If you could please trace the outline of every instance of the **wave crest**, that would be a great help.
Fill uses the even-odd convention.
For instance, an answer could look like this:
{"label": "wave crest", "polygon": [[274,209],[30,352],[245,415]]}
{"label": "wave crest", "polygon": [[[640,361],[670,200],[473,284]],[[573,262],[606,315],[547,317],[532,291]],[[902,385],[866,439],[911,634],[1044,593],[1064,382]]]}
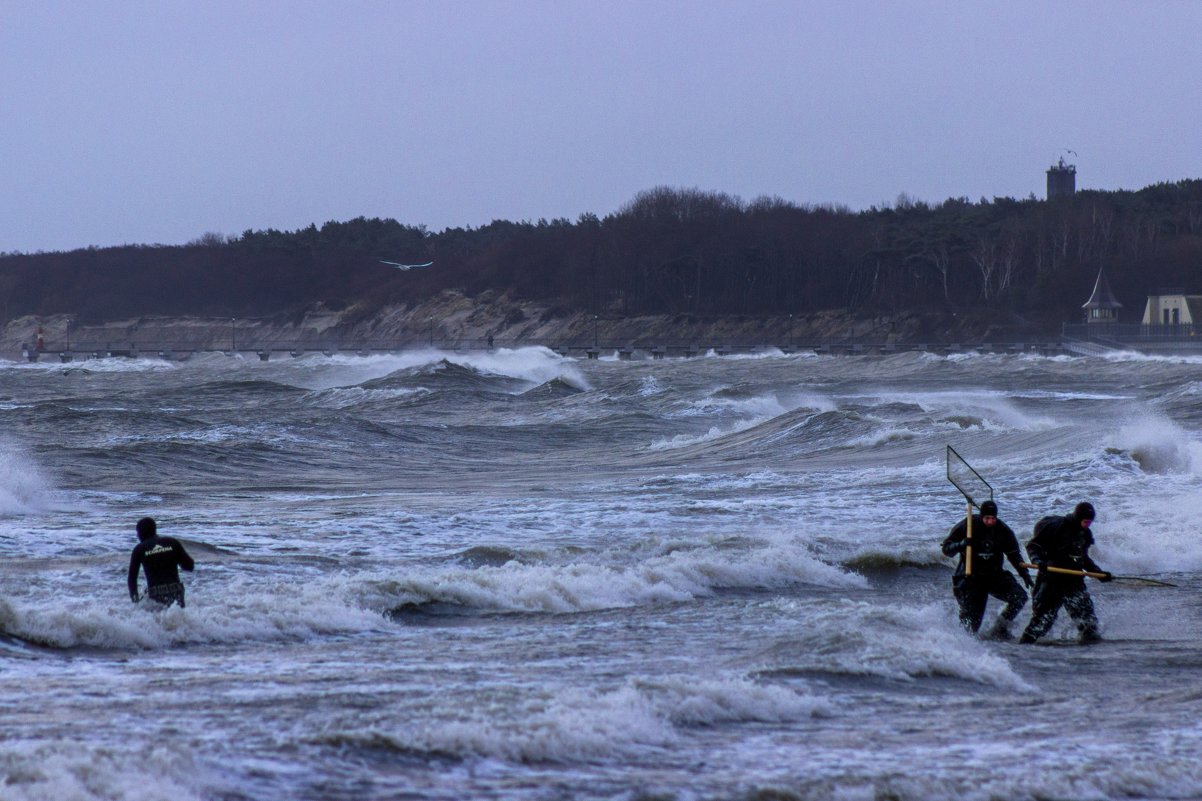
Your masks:
{"label": "wave crest", "polygon": [[562,690],[548,698],[527,699],[519,709],[506,708],[501,716],[473,710],[466,719],[443,720],[409,728],[361,730],[349,729],[322,736],[319,743],[395,750],[399,752],[461,758],[482,756],[520,762],[562,762],[644,754],[647,748],[666,748],[678,743],[681,728],[731,722],[785,722],[830,714],[829,702],[782,687],[760,684],[747,678],[731,676],[698,681],[695,677],[645,678],[628,680],[624,685],[610,691]]}
{"label": "wave crest", "polygon": [[432,604],[488,611],[571,613],[684,601],[713,594],[717,589],[772,589],[803,583],[839,587],[865,587],[865,579],[819,560],[796,542],[771,543],[727,548],[708,546],[677,550],[645,559],[636,564],[614,566],[584,562],[565,564],[526,564],[512,561],[499,565],[486,565],[472,569],[451,568],[365,582],[364,605],[403,614]]}

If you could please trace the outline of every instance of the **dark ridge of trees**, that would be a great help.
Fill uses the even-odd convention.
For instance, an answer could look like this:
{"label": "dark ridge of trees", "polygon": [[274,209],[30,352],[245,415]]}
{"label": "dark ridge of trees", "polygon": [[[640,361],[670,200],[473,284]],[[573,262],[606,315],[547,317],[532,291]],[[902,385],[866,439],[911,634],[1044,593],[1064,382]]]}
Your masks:
{"label": "dark ridge of trees", "polygon": [[[232,238],[209,233],[184,246],[135,246],[0,257],[0,321],[26,314],[72,313],[84,321],[147,315],[266,316],[291,313],[319,301],[335,308],[353,304],[363,315],[389,304],[418,302],[450,287],[474,294],[493,289],[554,306],[603,314],[800,314],[839,307],[878,315],[910,309],[951,309],[988,305],[1002,313],[1052,320],[1076,320],[1101,267],[1131,320],[1139,315],[1146,293],[1166,285],[1202,293],[1202,180],[1186,180],[1133,191],[1085,191],[1058,201],[954,198],[933,205],[902,196],[893,206],[853,212],[845,208],[803,206],[767,196],[747,202],[725,193],[661,187],[641,192],[610,216],[515,222],[499,220],[477,228],[452,228],[436,233],[388,219],[360,218],[292,231],[250,230]],[[380,262],[432,262],[434,267],[401,272]]]}

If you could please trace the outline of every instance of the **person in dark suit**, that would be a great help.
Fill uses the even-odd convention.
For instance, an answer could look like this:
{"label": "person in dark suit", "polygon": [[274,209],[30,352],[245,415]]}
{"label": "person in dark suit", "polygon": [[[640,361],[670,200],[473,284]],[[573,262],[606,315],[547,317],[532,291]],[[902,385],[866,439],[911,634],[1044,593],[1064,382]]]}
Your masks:
{"label": "person in dark suit", "polygon": [[[997,517],[998,510],[995,501],[989,500],[981,503],[979,515],[973,515],[972,540],[967,540],[968,522],[967,517],[954,526],[940,547],[947,557],[959,555],[960,559],[953,577],[953,592],[960,606],[960,622],[971,632],[976,633],[981,626],[989,597],[993,596],[1006,603],[996,622],[986,636],[995,639],[1011,640],[1009,626],[1029,600],[1026,592],[1010,572],[1005,569],[1004,558],[1010,561],[1028,588],[1032,583],[1029,572],[1022,564],[1021,552],[1014,531]],[[970,542],[972,547],[971,558],[971,575],[967,575],[965,553]]]}
{"label": "person in dark suit", "polygon": [[152,518],[146,517],[137,521],[136,530],[139,542],[134,548],[131,555],[128,576],[128,587],[131,599],[135,603],[140,600],[138,589],[138,575],[140,570],[145,572],[147,583],[147,596],[152,600],[167,607],[176,602],[182,609],[185,605],[184,587],[180,580],[178,567],[191,572],[194,568],[194,562],[176,538],[158,536],[156,521]]}

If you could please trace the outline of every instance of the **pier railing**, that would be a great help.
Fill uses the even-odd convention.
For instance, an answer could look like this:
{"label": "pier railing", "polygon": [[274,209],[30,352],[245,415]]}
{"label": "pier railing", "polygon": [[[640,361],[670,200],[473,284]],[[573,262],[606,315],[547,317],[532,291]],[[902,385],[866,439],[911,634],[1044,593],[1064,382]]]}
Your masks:
{"label": "pier railing", "polygon": [[1065,336],[1080,340],[1104,343],[1127,344],[1174,342],[1202,342],[1202,326],[1195,324],[1183,324],[1155,325],[1114,323],[1096,324],[1064,324],[1062,333]]}

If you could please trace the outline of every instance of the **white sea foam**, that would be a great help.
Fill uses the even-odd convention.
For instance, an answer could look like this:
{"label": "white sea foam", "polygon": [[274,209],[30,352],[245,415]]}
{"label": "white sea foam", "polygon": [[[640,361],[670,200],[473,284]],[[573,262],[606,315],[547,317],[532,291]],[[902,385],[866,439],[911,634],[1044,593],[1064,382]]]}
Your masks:
{"label": "white sea foam", "polygon": [[0,359],[0,370],[5,369],[26,370],[44,372],[126,373],[174,371],[181,368],[182,363],[153,356],[139,358],[117,357],[83,358],[67,363],[63,363],[57,359],[51,360],[47,358],[37,362],[6,362]]}
{"label": "white sea foam", "polygon": [[660,393],[664,391],[658,379],[654,376],[646,376],[641,379],[639,386],[638,394],[643,397],[649,397]]}
{"label": "white sea foam", "polygon": [[746,497],[752,497],[755,491],[761,489],[778,489],[794,487],[797,480],[793,477],[767,470],[762,470],[744,474],[705,474],[691,473],[653,476],[643,482],[642,487],[652,489],[656,488],[673,490],[680,487],[718,491],[739,490]]}
{"label": "white sea foam", "polygon": [[795,401],[785,400],[774,394],[745,397],[726,397],[719,395],[712,395],[689,405],[687,415],[710,415],[723,413],[743,415],[751,419],[766,420],[805,405],[805,400],[799,399]]}
{"label": "white sea foam", "polygon": [[[2,628],[71,652],[57,655],[1,637],[10,718],[5,743],[71,741],[0,763],[0,798],[137,799],[147,779],[122,758],[180,738],[176,716],[139,716],[140,677],[153,675],[180,707],[208,710],[185,739],[198,760],[221,761],[230,791],[197,790],[189,765],[147,760],[175,797],[300,797],[327,792],[481,797],[530,792],[588,795],[591,780],[613,797],[662,792],[689,798],[754,796],[928,799],[1186,797],[1200,785],[1197,696],[1186,675],[1197,660],[1197,606],[1190,591],[1201,568],[1196,414],[1177,387],[1197,370],[1094,362],[1112,381],[1082,374],[1085,364],[1020,366],[1012,357],[939,363],[900,357],[796,361],[578,365],[600,388],[570,403],[582,418],[634,406],[638,424],[607,426],[606,448],[633,453],[652,439],[764,417],[768,422],[723,444],[742,446],[795,437],[797,446],[895,430],[913,431],[918,439],[810,459],[753,447],[597,465],[596,450],[556,436],[537,451],[522,431],[517,455],[500,469],[459,480],[432,452],[429,483],[411,482],[399,459],[363,460],[363,470],[328,471],[321,431],[307,412],[294,430],[315,437],[311,472],[297,459],[274,474],[228,474],[215,486],[204,469],[166,477],[125,453],[78,455],[77,424],[37,432],[25,457],[101,507],[80,521],[50,514],[5,518],[0,538],[22,556],[4,568]],[[953,425],[965,432],[951,441],[997,487],[1005,517],[1024,541],[1035,518],[1090,498],[1100,508],[1094,557],[1115,573],[1181,571],[1178,590],[1090,584],[1109,645],[1094,649],[1029,649],[977,640],[959,628],[938,543],[965,507],[945,477],[942,435]],[[234,397],[244,388],[256,396],[266,383],[336,382],[327,397],[389,397],[354,385],[356,360],[370,377],[391,375],[397,362],[321,357],[266,364],[218,357],[189,375],[122,376],[120,381],[10,373],[9,398],[85,395],[66,406],[107,404],[106,383],[126,398],[166,399],[219,373],[218,389],[196,397],[197,416],[220,432],[251,424]],[[187,610],[150,611],[127,603],[119,586],[130,533],[110,533],[144,507],[190,539],[221,543],[221,552],[198,550]],[[882,363],[902,375],[869,379],[874,396],[846,412],[811,419],[793,406],[785,381],[844,387]],[[694,403],[697,383],[731,388],[689,408],[701,418],[646,434],[654,415]],[[398,420],[444,423],[460,414],[456,407],[400,409]],[[512,416],[491,399],[459,420],[503,427]],[[356,748],[365,731],[434,758]],[[398,384],[422,384],[446,354],[432,352]],[[97,436],[137,434],[139,415],[118,415]],[[983,413],[980,393],[991,387],[1013,407]],[[41,712],[23,707],[31,685],[57,706]],[[958,406],[942,388],[951,385],[983,388]],[[536,474],[552,448],[563,477]],[[409,602],[431,606],[388,618],[382,613]],[[126,754],[102,750],[131,730]],[[1181,419],[1140,418],[1141,404]],[[330,448],[344,448],[341,427],[329,426]],[[449,429],[443,450],[452,454],[462,443]],[[349,731],[346,749],[321,738]],[[1078,667],[1104,682],[1072,682]],[[1072,631],[1063,612],[1053,639]],[[930,403],[899,402],[925,389]],[[1045,430],[1032,410],[1057,420]],[[769,539],[763,529],[799,533]]]}
{"label": "white sea foam", "polygon": [[920,437],[921,434],[904,427],[896,426],[888,426],[848,440],[844,443],[844,447],[856,449],[861,448],[870,448],[882,445],[908,441]]}
{"label": "white sea foam", "polygon": [[1107,351],[1098,355],[1100,359],[1110,362],[1114,362],[1181,364],[1202,364],[1202,356],[1190,355],[1166,355],[1146,354],[1135,351]]}
{"label": "white sea foam", "polygon": [[713,426],[706,432],[694,435],[680,434],[667,439],[656,440],[648,446],[648,450],[655,451],[674,450],[717,440],[727,436],[751,429],[772,418],[754,418],[736,422],[726,426]]}
{"label": "white sea foam", "polygon": [[786,357],[786,354],[778,348],[774,347],[768,347],[750,352],[741,352],[732,354],[726,357],[731,360],[752,360],[773,359]]}
{"label": "white sea foam", "polygon": [[1150,487],[1142,484],[1112,485],[1103,495],[1090,495],[1099,511],[1099,518],[1093,526],[1096,544],[1091,554],[1100,565],[1114,573],[1135,575],[1202,571],[1202,545],[1197,538],[1197,520],[1202,517],[1202,498],[1198,495],[1195,476],[1191,473],[1185,476],[1159,476],[1160,480]]}
{"label": "white sea foam", "polygon": [[1091,555],[1104,567],[1116,573],[1148,574],[1202,570],[1202,547],[1196,537],[1197,520],[1202,516],[1202,498],[1197,491],[1197,480],[1202,471],[1202,446],[1193,433],[1164,418],[1151,416],[1133,421],[1103,435],[1102,443],[1108,451],[1088,463],[1088,481],[1066,481],[1064,486],[1053,486],[1067,509],[1078,500],[1091,499],[1100,514],[1093,528],[1097,544]]}
{"label": "white sea foam", "polygon": [[383,742],[397,749],[497,758],[518,762],[560,762],[629,756],[646,756],[649,749],[674,747],[691,727],[742,722],[788,722],[831,713],[830,702],[783,687],[760,684],[739,675],[704,679],[693,677],[636,678],[612,690],[565,688],[548,697],[530,698],[518,707],[499,708],[492,715],[488,707],[474,708],[458,720],[437,720],[421,725],[333,735],[334,740],[376,744]]}
{"label": "white sea foam", "polygon": [[54,741],[6,738],[0,752],[0,796],[6,801],[133,801],[199,801],[211,797],[199,779],[206,772],[187,755],[162,745],[151,745],[135,749],[82,743],[74,739]]}
{"label": "white sea foam", "polygon": [[1003,658],[987,649],[983,643],[965,633],[946,604],[929,604],[924,606],[886,605],[850,600],[832,604],[791,600],[776,601],[790,618],[799,621],[795,631],[788,631],[789,643],[773,656],[787,658],[786,666],[800,669],[908,680],[923,676],[951,676],[1007,689],[1027,691],[1032,689]]}
{"label": "white sea foam", "polygon": [[679,434],[672,437],[653,441],[648,447],[652,451],[670,450],[688,447],[743,432],[788,413],[802,409],[812,409],[818,412],[833,411],[838,408],[836,403],[830,399],[809,393],[797,393],[782,396],[774,394],[735,398],[713,395],[692,403],[673,416],[679,417],[724,416],[738,415],[739,419],[727,423],[714,425],[705,432],[698,434]]}
{"label": "white sea foam", "polygon": [[0,599],[0,632],[52,648],[158,649],[181,644],[303,640],[315,636],[362,633],[389,626],[381,615],[405,604],[446,603],[472,609],[564,613],[660,604],[707,596],[721,588],[776,588],[802,583],[842,587],[864,587],[864,578],[818,560],[799,543],[783,537],[747,547],[705,546],[675,549],[640,560],[636,565],[589,562],[527,564],[512,562],[499,566],[419,568],[402,575],[350,573],[328,575],[317,581],[278,580],[227,587],[210,577],[198,586],[189,576],[189,607],[162,609],[146,601],[135,606],[123,601],[99,602],[82,594],[30,601],[14,597]]}
{"label": "white sea foam", "polygon": [[477,609],[566,613],[676,602],[710,595],[718,588],[748,588],[769,589],[804,583],[838,587],[861,587],[867,584],[862,577],[826,563],[813,556],[804,545],[787,537],[739,549],[708,546],[670,552],[639,560],[638,564],[603,564],[596,562],[577,562],[566,564],[528,564],[512,562],[499,566],[424,570],[365,583],[371,589],[361,602],[367,607],[387,609],[401,605],[439,602]]}
{"label": "white sea foam", "polygon": [[973,427],[998,432],[1047,430],[1058,426],[1062,423],[1044,414],[1033,414],[1018,407],[1011,398],[991,390],[965,388],[954,391],[940,392],[890,392],[858,396],[872,399],[876,403],[903,403],[916,405],[929,416],[951,420],[970,421]]}
{"label": "white sea foam", "polygon": [[163,609],[146,600],[138,604],[101,602],[82,596],[61,596],[28,603],[0,597],[0,632],[52,648],[158,649],[178,644],[301,640],[318,635],[375,631],[387,625],[380,614],[346,602],[346,579],[335,577],[316,582],[274,582],[270,584],[220,590],[220,601],[202,591],[189,593],[189,605],[185,610],[175,606]]}
{"label": "white sea foam", "polygon": [[507,376],[538,384],[558,379],[578,389],[585,390],[590,389],[589,383],[579,371],[574,360],[560,356],[548,348],[539,346],[510,349],[503,348],[488,352],[474,352],[466,354],[448,354],[444,357],[450,362],[491,374]]}
{"label": "white sea foam", "polygon": [[[1069,707],[1050,725],[1023,725],[1019,737],[1005,738],[988,731],[970,740],[956,740],[954,731],[934,742],[928,737],[894,738],[856,737],[854,743],[834,747],[809,743],[802,763],[780,771],[768,796],[804,800],[867,801],[884,798],[900,801],[970,801],[1064,799],[1099,801],[1124,798],[1196,798],[1202,775],[1197,759],[1198,737],[1195,731],[1150,731],[1132,721],[1135,732],[1100,737],[1094,729],[1066,726],[1065,721],[1078,720],[1080,710]],[[732,785],[756,766],[737,762],[729,766]]]}

